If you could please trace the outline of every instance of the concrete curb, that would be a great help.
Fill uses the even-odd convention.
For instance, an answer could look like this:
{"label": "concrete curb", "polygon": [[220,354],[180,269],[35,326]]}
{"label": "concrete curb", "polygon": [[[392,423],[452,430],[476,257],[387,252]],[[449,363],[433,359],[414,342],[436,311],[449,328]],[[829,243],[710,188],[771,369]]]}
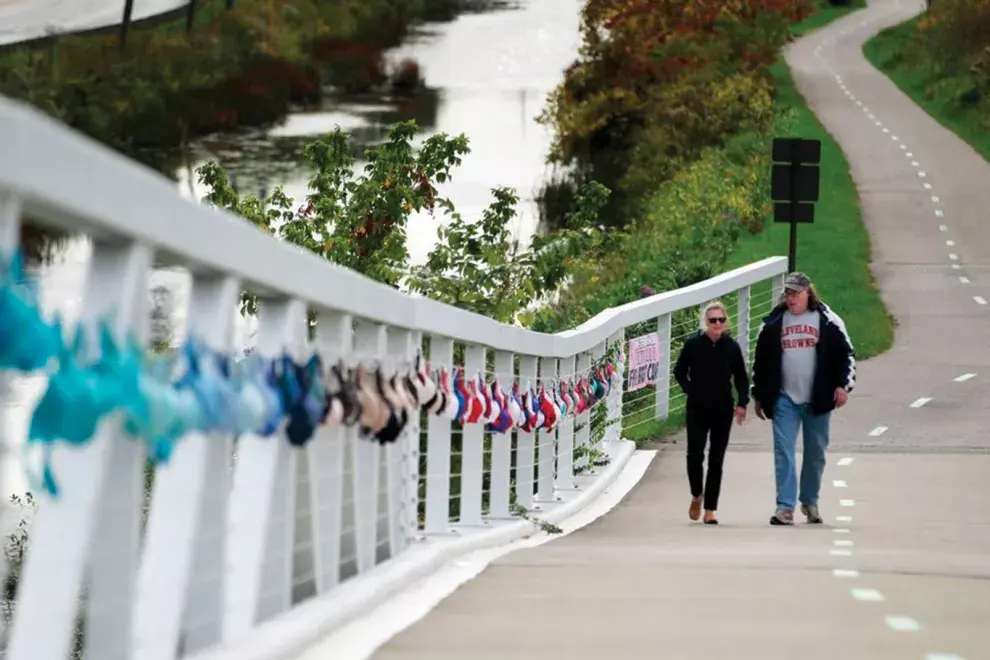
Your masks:
{"label": "concrete curb", "polygon": [[[475,551],[507,544],[532,535],[537,531],[532,521],[520,520],[455,540],[428,541],[377,567],[366,575],[347,582],[327,594],[295,607],[264,623],[236,642],[212,648],[187,656],[187,660],[280,660],[294,657],[348,623],[369,612],[409,586],[438,571],[451,560]],[[588,486],[538,518],[554,525],[568,518],[587,506],[604,492],[614,482],[636,450],[635,443],[629,440],[603,443],[603,448],[611,462],[599,476],[588,480]]]}

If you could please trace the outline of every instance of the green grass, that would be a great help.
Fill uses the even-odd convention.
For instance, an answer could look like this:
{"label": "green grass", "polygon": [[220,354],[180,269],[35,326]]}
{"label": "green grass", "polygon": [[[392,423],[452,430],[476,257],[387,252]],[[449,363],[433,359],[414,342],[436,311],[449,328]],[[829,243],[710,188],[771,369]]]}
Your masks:
{"label": "green grass", "polygon": [[864,44],[863,51],[867,59],[894,82],[900,89],[937,121],[968,143],[990,162],[990,106],[986,103],[964,103],[965,94],[974,88],[974,82],[967,67],[940,67],[931,65],[938,60],[925,53],[924,44],[912,39],[921,16],[884,30]]}
{"label": "green grass", "polygon": [[[822,153],[820,201],[816,204],[814,224],[798,226],[796,267],[810,276],[824,300],[844,318],[860,359],[868,358],[888,350],[893,342],[893,322],[878,292],[869,266],[871,251],[870,239],[862,220],[857,189],[850,175],[848,163],[839,145],[819,122],[796,88],[789,69],[781,62],[773,67],[780,103],[794,109],[794,115],[781,125],[779,133],[822,140]],[[788,255],[790,225],[769,221],[761,234],[742,236],[733,253],[728,266],[735,268],[774,255]]]}

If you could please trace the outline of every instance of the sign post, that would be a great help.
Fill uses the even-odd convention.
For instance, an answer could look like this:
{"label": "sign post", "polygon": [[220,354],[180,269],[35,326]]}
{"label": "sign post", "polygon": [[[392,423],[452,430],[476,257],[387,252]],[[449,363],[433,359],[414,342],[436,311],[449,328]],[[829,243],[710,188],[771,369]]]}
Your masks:
{"label": "sign post", "polygon": [[819,200],[820,180],[821,142],[817,140],[798,138],[774,138],[772,148],[771,198],[774,203],[774,222],[786,222],[790,224],[790,235],[788,265],[789,272],[796,271],[797,223],[814,223],[814,203]]}

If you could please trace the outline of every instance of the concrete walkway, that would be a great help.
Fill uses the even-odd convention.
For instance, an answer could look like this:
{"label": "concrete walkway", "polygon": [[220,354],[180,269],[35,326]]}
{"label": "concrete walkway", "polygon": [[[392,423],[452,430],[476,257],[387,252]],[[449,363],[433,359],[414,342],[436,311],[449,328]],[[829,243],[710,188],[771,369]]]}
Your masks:
{"label": "concrete walkway", "polygon": [[687,520],[688,495],[681,445],[661,453],[632,494],[607,516],[564,538],[503,557],[378,651],[378,659],[633,658],[676,660],[820,658],[974,660],[990,657],[990,440],[990,305],[990,245],[990,165],[914,105],[864,60],[859,46],[873,34],[920,11],[923,3],[874,0],[870,6],[795,44],[787,54],[802,92],[849,156],[874,244],[875,270],[886,302],[899,322],[894,350],[860,365],[857,389],[847,407],[833,417],[833,443],[821,498],[825,526],[768,527],[774,497],[769,425],[754,419],[736,432],[727,462],[719,527],[707,527]]}

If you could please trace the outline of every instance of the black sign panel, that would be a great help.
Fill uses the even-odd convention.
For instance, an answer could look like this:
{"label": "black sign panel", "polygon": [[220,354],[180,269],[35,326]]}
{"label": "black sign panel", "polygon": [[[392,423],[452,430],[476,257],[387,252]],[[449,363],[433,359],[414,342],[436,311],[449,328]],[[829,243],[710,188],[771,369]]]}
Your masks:
{"label": "black sign panel", "polygon": [[810,203],[801,203],[793,204],[785,202],[774,202],[774,222],[785,223],[814,223],[814,204]]}
{"label": "black sign panel", "polygon": [[819,201],[820,183],[820,167],[813,165],[800,165],[774,164],[772,168],[771,183],[771,200],[776,201],[801,202],[815,202]]}
{"label": "black sign panel", "polygon": [[774,138],[772,145],[772,162],[787,163],[819,164],[821,160],[821,141],[801,138]]}

